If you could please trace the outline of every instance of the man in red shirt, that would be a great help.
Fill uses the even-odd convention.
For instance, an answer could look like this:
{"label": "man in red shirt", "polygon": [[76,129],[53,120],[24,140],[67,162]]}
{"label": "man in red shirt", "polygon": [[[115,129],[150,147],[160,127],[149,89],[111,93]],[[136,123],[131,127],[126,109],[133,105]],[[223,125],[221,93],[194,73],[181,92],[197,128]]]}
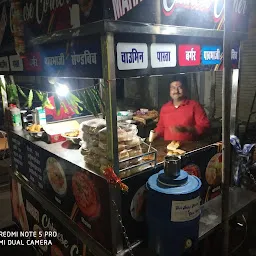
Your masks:
{"label": "man in red shirt", "polygon": [[206,115],[204,110],[199,103],[193,100],[190,100],[185,97],[184,88],[181,81],[173,81],[170,85],[170,96],[172,100],[164,105],[163,106],[160,112],[160,118],[156,129],[154,137],[162,136],[165,140],[184,141],[189,141],[197,139],[201,135],[210,127],[210,123]]}

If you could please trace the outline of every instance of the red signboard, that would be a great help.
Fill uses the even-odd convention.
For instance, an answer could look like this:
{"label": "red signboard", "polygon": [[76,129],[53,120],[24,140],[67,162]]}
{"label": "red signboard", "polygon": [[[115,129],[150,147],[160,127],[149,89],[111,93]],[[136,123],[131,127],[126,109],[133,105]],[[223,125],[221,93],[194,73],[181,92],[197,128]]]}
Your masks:
{"label": "red signboard", "polygon": [[201,51],[200,45],[179,45],[178,53],[179,65],[182,66],[198,66],[200,65],[200,61]]}
{"label": "red signboard", "polygon": [[42,70],[42,66],[40,52],[33,52],[26,54],[26,55],[24,59],[24,63],[25,71],[40,71]]}

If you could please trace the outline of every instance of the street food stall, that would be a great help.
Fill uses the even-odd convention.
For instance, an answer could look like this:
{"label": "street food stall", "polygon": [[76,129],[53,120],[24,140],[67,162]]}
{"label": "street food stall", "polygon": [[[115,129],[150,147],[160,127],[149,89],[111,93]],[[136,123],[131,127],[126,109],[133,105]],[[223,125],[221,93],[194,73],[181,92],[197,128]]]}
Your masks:
{"label": "street food stall", "polygon": [[[201,197],[204,204],[199,229],[199,238],[203,238],[221,224],[221,219],[222,143],[208,135],[201,141],[185,141],[174,147],[169,147],[172,142],[157,138],[150,146],[147,139],[148,133],[158,122],[159,110],[145,109],[146,98],[142,98],[139,110],[129,111],[127,106],[117,111],[117,91],[122,81],[129,90],[129,78],[135,78],[138,85],[143,77],[160,76],[222,70],[226,48],[230,51],[227,55],[233,67],[232,85],[238,86],[239,76],[240,43],[247,36],[249,1],[234,1],[230,14],[234,25],[229,47],[223,47],[224,1],[148,1],[106,0],[102,1],[42,2],[12,1],[3,3],[0,10],[3,24],[0,64],[2,98],[5,104],[6,118],[13,168],[11,187],[13,219],[22,230],[56,231],[58,235],[52,239],[53,243],[43,244],[34,247],[44,255],[56,254],[71,255],[124,255],[142,242],[147,240],[145,213],[146,184],[150,177],[162,170],[166,155],[172,151],[171,156],[181,156],[181,168],[197,178],[202,184]],[[256,198],[253,193],[233,188],[230,193],[231,210],[226,213],[226,220],[245,207]],[[194,240],[191,245],[186,245],[182,250],[194,248]],[[26,111],[21,106],[21,98],[25,101]],[[208,219],[209,214],[216,216],[213,221]],[[235,204],[237,198],[241,198],[240,205]],[[66,120],[57,120],[60,115]],[[200,210],[194,213],[198,218]]]}

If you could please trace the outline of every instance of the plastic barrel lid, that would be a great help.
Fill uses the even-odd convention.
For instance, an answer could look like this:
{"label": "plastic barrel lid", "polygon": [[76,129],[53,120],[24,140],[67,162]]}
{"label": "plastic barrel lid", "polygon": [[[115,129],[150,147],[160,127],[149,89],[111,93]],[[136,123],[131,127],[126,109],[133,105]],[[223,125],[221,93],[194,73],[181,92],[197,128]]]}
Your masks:
{"label": "plastic barrel lid", "polygon": [[173,177],[169,177],[164,174],[165,173],[160,173],[158,176],[159,187],[160,186],[166,187],[164,186],[171,187],[175,187],[182,186],[186,184],[188,180],[188,173],[182,170],[180,170],[180,174],[179,176],[175,178]]}
{"label": "plastic barrel lid", "polygon": [[[181,186],[173,187],[160,187],[158,184],[158,175],[164,173],[164,171],[163,170],[158,173],[151,176],[148,180],[147,184],[148,188],[149,188],[157,192],[165,194],[172,194],[176,195],[193,193],[194,192],[200,189],[202,183],[201,183],[200,179],[194,176],[188,175],[188,178],[187,183]],[[182,169],[181,172],[184,172]]]}

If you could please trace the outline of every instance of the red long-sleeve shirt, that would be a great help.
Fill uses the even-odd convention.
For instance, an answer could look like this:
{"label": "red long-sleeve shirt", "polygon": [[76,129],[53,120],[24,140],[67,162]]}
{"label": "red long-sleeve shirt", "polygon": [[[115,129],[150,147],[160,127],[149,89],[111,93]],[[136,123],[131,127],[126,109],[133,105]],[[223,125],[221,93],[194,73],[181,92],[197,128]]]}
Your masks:
{"label": "red long-sleeve shirt", "polygon": [[[191,100],[185,99],[177,109],[171,101],[165,104],[162,108],[160,112],[160,117],[159,121],[155,130],[159,135],[164,137],[165,140],[186,141],[190,141],[196,139],[197,136],[203,134],[205,130],[206,130],[210,127],[210,123],[206,115],[204,110],[198,102]],[[183,133],[175,131],[175,126],[194,127],[196,130],[196,135],[187,132]]]}

